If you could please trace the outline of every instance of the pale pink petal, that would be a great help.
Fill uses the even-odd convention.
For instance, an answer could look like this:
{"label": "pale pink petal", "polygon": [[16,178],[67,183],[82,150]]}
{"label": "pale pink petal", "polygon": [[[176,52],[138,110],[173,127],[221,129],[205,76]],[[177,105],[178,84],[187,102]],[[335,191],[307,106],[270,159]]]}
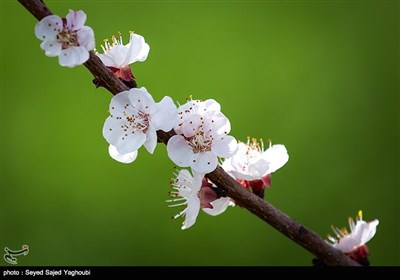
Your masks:
{"label": "pale pink petal", "polygon": [[251,175],[247,173],[249,172],[241,172],[234,170],[230,172],[233,176],[235,178],[240,180],[244,180],[249,181],[254,180],[254,177]]}
{"label": "pale pink petal", "polygon": [[98,56],[104,65],[109,67],[120,68],[121,66],[120,64],[116,64],[118,63],[114,60],[113,56],[111,56],[107,54],[101,54],[97,53],[96,55]]}
{"label": "pale pink petal", "polygon": [[203,117],[197,114],[196,114],[187,118],[184,122],[182,126],[182,131],[185,137],[189,138],[195,135],[199,130],[199,129],[203,122]]}
{"label": "pale pink petal", "polygon": [[174,135],[174,136],[170,138],[167,144],[167,150],[169,158],[177,165],[181,167],[188,167],[189,165],[189,161],[193,154],[192,150],[185,139],[182,136],[178,135]]}
{"label": "pale pink petal", "polygon": [[136,131],[132,130],[126,131],[125,130],[123,125],[126,123],[122,120],[118,120],[114,117],[109,116],[106,120],[103,129],[103,136],[109,144],[116,146],[118,151],[123,154],[132,152],[139,149],[143,145],[146,140],[146,135],[141,131]]}
{"label": "pale pink petal", "polygon": [[63,25],[62,20],[59,16],[53,15],[51,15],[44,18],[39,22],[35,25],[35,34],[37,38],[43,41],[47,41],[48,40],[52,41],[56,40],[56,38],[59,32],[63,31]]}
{"label": "pale pink petal", "polygon": [[193,171],[192,191],[192,193],[197,195],[200,190],[202,185],[202,181],[204,177],[204,175],[206,174]]}
{"label": "pale pink petal", "polygon": [[262,155],[264,159],[270,163],[268,174],[274,172],[283,166],[288,162],[289,156],[286,149],[284,145],[278,144],[277,145],[273,145],[265,151]]}
{"label": "pale pink petal", "polygon": [[180,228],[183,230],[190,228],[195,222],[197,218],[198,214],[200,210],[200,200],[197,195],[190,196],[192,197],[187,198],[187,203],[188,201],[187,207],[185,211],[185,221],[183,222],[183,226]]}
{"label": "pale pink petal", "polygon": [[156,110],[156,105],[153,98],[147,90],[146,88],[142,87],[140,88],[134,88],[130,90],[130,92],[129,99],[132,106],[138,110],[145,112],[149,114],[153,114]]}
{"label": "pale pink petal", "polygon": [[220,157],[224,157],[225,158],[233,156],[237,150],[237,142],[235,138],[231,136],[227,135],[221,137],[216,139],[213,141],[211,149],[214,154]]}
{"label": "pale pink petal", "polygon": [[222,214],[229,206],[233,206],[235,205],[229,197],[222,197],[212,202],[211,203],[211,204],[213,208],[203,208],[202,210],[206,213],[212,216],[216,216]]}
{"label": "pale pink petal", "polygon": [[180,170],[178,175],[177,177],[180,186],[178,190],[179,196],[186,198],[193,195],[197,195],[197,193],[201,186],[201,182],[196,184],[194,181],[194,179],[188,170],[184,169]]}
{"label": "pale pink petal", "polygon": [[89,51],[93,50],[95,47],[94,33],[92,29],[92,28],[85,26],[83,27],[77,31],[77,38],[79,45],[84,47]]}
{"label": "pale pink petal", "polygon": [[124,122],[120,120],[113,116],[109,116],[106,120],[103,127],[103,136],[107,141],[109,143],[115,146],[117,145],[120,138],[125,132],[123,128]]}
{"label": "pale pink petal", "polygon": [[68,29],[73,30],[78,30],[84,26],[87,17],[86,14],[82,11],[76,11],[70,10],[68,14],[66,16],[67,25]]}
{"label": "pale pink petal", "polygon": [[107,66],[112,66],[118,68],[122,68],[120,67],[124,66],[124,61],[128,51],[128,48],[125,46],[121,45],[117,45],[113,47],[107,52],[107,56],[112,57],[112,59],[115,63],[114,65],[110,65],[104,64]]}
{"label": "pale pink petal", "polygon": [[224,170],[226,172],[230,172],[235,169],[233,168],[232,163],[232,158],[230,157],[228,158],[226,158],[222,164],[221,166]]}
{"label": "pale pink petal", "polygon": [[231,131],[231,127],[230,123],[227,117],[221,113],[213,111],[204,115],[204,119],[206,120],[204,124],[204,132],[205,132],[207,136],[211,137],[216,138],[220,135],[227,134]]}
{"label": "pale pink petal", "polygon": [[169,96],[165,96],[159,103],[156,103],[156,109],[155,113],[151,116],[151,120],[156,130],[161,130],[167,132],[171,130],[176,124],[177,120],[177,110],[176,106],[173,101]]}
{"label": "pale pink petal", "polygon": [[61,66],[74,67],[78,65],[80,65],[86,62],[89,58],[89,53],[84,47],[78,46],[74,46],[63,50],[61,52],[59,55],[59,62]]}
{"label": "pale pink petal", "polygon": [[360,240],[361,243],[361,238],[364,231],[368,230],[368,223],[362,220],[358,220],[356,223],[355,227],[351,233],[351,234],[356,240]]}
{"label": "pale pink petal", "polygon": [[124,112],[126,112],[128,108],[133,108],[130,104],[130,98],[129,100],[130,91],[123,91],[112,97],[110,104],[109,109],[111,115],[120,116],[124,116]]}
{"label": "pale pink petal", "polygon": [[359,246],[359,242],[349,235],[348,235],[345,237],[341,238],[339,242],[334,244],[333,243],[333,247],[345,253],[350,253],[355,247]]}
{"label": "pale pink petal", "polygon": [[153,128],[149,128],[146,133],[146,140],[143,145],[144,145],[147,150],[150,154],[154,154],[153,153],[156,147],[157,143],[157,134],[155,129]]}
{"label": "pale pink petal", "polygon": [[251,164],[249,164],[247,172],[253,179],[252,180],[262,179],[262,177],[269,169],[269,163],[262,158],[260,158],[255,162]]}
{"label": "pale pink petal", "polygon": [[208,99],[203,102],[202,107],[206,109],[206,111],[211,111],[220,112],[221,108],[220,104],[216,101],[213,99]]}
{"label": "pale pink petal", "polygon": [[379,220],[374,220],[370,222],[369,221],[367,229],[362,233],[361,238],[361,244],[363,245],[370,241],[374,236],[376,232],[376,228],[378,225],[379,224]]}
{"label": "pale pink petal", "polygon": [[145,134],[141,131],[136,131],[133,133],[122,134],[117,140],[117,142],[115,145],[119,153],[123,154],[128,153],[130,153],[137,150],[143,145],[146,140],[146,134]]}
{"label": "pale pink petal", "polygon": [[114,145],[109,145],[109,155],[115,160],[122,163],[132,163],[137,157],[138,152],[136,151],[134,151],[130,153],[124,154],[120,154]]}
{"label": "pale pink petal", "polygon": [[189,161],[189,163],[193,171],[203,173],[209,173],[215,170],[218,164],[218,160],[216,155],[210,151],[206,152],[202,152],[198,153],[192,155]]}
{"label": "pale pink petal", "polygon": [[126,45],[128,48],[125,59],[123,63],[127,65],[131,64],[137,61],[141,61],[139,62],[145,61],[148,55],[150,48],[148,44],[147,44],[142,36],[132,33],[130,35],[130,42]]}
{"label": "pale pink petal", "polygon": [[58,41],[54,40],[56,41],[45,40],[47,41],[43,41],[40,46],[41,48],[41,49],[45,51],[45,55],[49,57],[54,57],[59,55],[62,49],[62,46]]}

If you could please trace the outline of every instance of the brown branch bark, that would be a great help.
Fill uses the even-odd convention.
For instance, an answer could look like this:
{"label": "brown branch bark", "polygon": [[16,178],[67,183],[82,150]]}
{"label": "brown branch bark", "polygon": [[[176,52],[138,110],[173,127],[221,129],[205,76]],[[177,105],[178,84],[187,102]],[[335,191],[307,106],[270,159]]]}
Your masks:
{"label": "brown branch bark", "polygon": [[[303,226],[282,212],[271,204],[247,190],[226,173],[220,166],[214,171],[206,176],[219,187],[226,191],[226,195],[235,200],[237,204],[256,215],[286,236],[310,252],[328,266],[358,266],[360,265],[340,251],[327,244],[319,235]],[[124,84],[108,69],[104,65],[98,57],[91,51],[90,58],[84,65],[94,76],[94,81],[97,87],[102,85],[114,95],[129,88]],[[39,20],[44,17],[52,14],[42,0],[18,0],[29,12]],[[167,143],[169,139],[176,133],[173,130],[169,132],[158,131],[157,133],[159,142]]]}

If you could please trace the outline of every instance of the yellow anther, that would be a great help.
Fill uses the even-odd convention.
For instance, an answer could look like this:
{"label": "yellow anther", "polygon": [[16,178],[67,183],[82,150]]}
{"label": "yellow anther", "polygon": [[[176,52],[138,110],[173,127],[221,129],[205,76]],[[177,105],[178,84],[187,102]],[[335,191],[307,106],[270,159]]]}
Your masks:
{"label": "yellow anther", "polygon": [[363,215],[362,214],[362,210],[359,210],[358,213],[358,217],[361,221]]}

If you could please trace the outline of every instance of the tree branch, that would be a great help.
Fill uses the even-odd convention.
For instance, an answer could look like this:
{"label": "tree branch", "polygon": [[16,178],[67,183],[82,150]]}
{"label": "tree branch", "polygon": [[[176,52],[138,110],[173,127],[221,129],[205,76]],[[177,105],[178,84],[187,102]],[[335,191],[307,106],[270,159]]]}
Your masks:
{"label": "tree branch", "polygon": [[[250,192],[237,182],[220,167],[206,176],[219,187],[226,191],[226,195],[235,200],[237,204],[246,209],[268,223],[289,238],[310,252],[328,266],[358,266],[360,265],[340,251],[327,244],[319,235],[303,226],[258,196]],[[94,82],[98,88],[100,86],[104,87],[114,95],[129,88],[123,83],[109,70],[93,52],[90,52],[90,58],[84,65],[94,76]],[[18,0],[29,12],[39,20],[46,16],[53,14],[41,0]],[[169,132],[158,131],[157,133],[159,142],[167,143],[170,138],[176,133],[173,130]]]}

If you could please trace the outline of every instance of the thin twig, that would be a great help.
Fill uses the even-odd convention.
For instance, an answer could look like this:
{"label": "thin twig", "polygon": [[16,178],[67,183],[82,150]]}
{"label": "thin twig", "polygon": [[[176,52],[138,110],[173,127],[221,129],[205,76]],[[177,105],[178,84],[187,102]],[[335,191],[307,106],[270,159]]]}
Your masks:
{"label": "thin twig", "polygon": [[[246,209],[268,223],[289,238],[300,245],[328,266],[358,266],[360,265],[340,251],[327,244],[319,235],[303,226],[261,198],[247,190],[230,176],[220,167],[206,176],[219,187],[226,191],[226,195],[235,200],[237,204]],[[104,87],[114,95],[129,88],[116,77],[101,61],[93,52],[90,52],[90,58],[84,65],[94,76],[94,81],[97,87],[100,86]],[[46,16],[53,14],[41,0],[18,0],[27,10],[39,20]],[[176,133],[173,130],[169,132],[158,131],[157,133],[159,142],[167,143],[170,138]]]}

